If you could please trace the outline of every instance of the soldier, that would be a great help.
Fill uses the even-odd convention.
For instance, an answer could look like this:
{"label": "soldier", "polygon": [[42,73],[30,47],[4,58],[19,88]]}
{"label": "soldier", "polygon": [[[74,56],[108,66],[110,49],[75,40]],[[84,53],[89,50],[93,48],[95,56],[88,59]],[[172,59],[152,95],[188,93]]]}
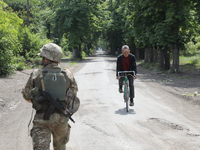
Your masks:
{"label": "soldier", "polygon": [[42,94],[42,91],[48,91],[52,95],[57,98],[57,100],[69,109],[70,113],[74,113],[78,110],[80,103],[79,99],[76,96],[78,89],[76,82],[72,74],[69,70],[62,70],[58,65],[61,60],[63,54],[61,48],[57,45],[53,43],[48,43],[41,48],[38,55],[42,57],[42,65],[43,67],[32,72],[25,86],[22,90],[22,93],[25,100],[31,103],[33,107],[36,111],[33,122],[33,127],[31,130],[31,135],[33,143],[33,150],[49,150],[50,146],[51,138],[51,134],[53,137],[53,144],[54,150],[65,150],[66,144],[69,140],[70,130],[71,127],[68,123],[69,118],[65,116],[56,109],[54,109],[49,115],[49,119],[44,117],[50,104],[47,100],[44,100],[39,102],[38,99]]}

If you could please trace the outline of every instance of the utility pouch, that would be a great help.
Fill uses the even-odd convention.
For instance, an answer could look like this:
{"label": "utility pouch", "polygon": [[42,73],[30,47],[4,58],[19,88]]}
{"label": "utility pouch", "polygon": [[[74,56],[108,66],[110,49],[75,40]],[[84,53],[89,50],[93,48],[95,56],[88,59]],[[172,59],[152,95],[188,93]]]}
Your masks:
{"label": "utility pouch", "polygon": [[66,100],[66,106],[73,115],[79,108],[80,104],[80,100],[79,99],[70,88],[67,93]]}
{"label": "utility pouch", "polygon": [[41,96],[41,92],[38,87],[33,88],[30,92],[31,96],[32,106],[36,111],[37,109],[37,111],[42,109],[43,107],[42,103],[37,102],[36,99]]}

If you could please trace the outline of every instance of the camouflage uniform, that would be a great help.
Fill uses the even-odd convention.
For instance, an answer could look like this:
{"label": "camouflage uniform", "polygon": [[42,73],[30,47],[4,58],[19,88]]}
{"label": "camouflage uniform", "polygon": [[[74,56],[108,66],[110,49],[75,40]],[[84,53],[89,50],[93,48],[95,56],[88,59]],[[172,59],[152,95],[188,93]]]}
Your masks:
{"label": "camouflage uniform", "polygon": [[[43,119],[44,111],[38,110],[36,110],[36,113],[33,122],[33,127],[31,131],[31,135],[33,142],[33,149],[36,150],[49,150],[51,139],[51,133],[53,137],[53,144],[54,150],[65,150],[65,146],[68,141],[69,141],[70,129],[71,128],[69,124],[68,123],[69,118],[65,117],[63,114],[56,112],[52,113],[49,120],[45,120]],[[22,92],[24,99],[29,100],[31,99],[33,95],[32,93],[33,89],[37,87],[37,88],[41,89],[40,69],[36,69],[36,70],[32,72],[25,86],[22,91]],[[67,70],[65,71],[67,76],[66,83],[66,88],[68,92],[69,93],[66,93],[66,102],[69,101],[69,97],[67,95],[76,95],[78,88],[75,80],[71,72]],[[43,68],[57,69],[61,69],[59,66],[51,64],[50,64]]]}

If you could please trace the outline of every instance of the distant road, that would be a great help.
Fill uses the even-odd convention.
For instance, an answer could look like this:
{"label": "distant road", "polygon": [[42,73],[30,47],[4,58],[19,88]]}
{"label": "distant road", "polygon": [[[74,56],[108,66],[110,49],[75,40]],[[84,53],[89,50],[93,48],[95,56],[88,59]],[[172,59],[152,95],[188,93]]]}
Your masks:
{"label": "distant road", "polygon": [[79,88],[78,96],[80,97],[81,105],[80,109],[74,116],[76,123],[70,123],[72,126],[70,143],[66,146],[68,150],[147,150],[200,150],[200,110],[194,107],[190,104],[170,94],[152,82],[147,82],[143,79],[139,79],[143,75],[138,73],[138,78],[135,82],[136,96],[135,101],[135,105],[128,114],[125,110],[125,104],[123,101],[123,95],[118,92],[118,82],[115,78],[116,58],[102,55],[104,53],[100,51],[98,57],[95,57],[76,73],[75,75]]}

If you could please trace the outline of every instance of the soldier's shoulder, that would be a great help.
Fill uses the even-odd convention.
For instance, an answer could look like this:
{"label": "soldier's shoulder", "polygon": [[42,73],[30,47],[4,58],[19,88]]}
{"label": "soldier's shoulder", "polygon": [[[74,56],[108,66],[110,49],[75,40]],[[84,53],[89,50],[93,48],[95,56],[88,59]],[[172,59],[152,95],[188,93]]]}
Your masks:
{"label": "soldier's shoulder", "polygon": [[66,70],[62,70],[66,73],[66,76],[72,80],[73,80],[74,76],[72,72],[68,69],[64,69]]}
{"label": "soldier's shoulder", "polygon": [[40,70],[42,69],[39,68],[37,69],[35,69],[31,74],[32,78],[34,78],[40,75]]}

